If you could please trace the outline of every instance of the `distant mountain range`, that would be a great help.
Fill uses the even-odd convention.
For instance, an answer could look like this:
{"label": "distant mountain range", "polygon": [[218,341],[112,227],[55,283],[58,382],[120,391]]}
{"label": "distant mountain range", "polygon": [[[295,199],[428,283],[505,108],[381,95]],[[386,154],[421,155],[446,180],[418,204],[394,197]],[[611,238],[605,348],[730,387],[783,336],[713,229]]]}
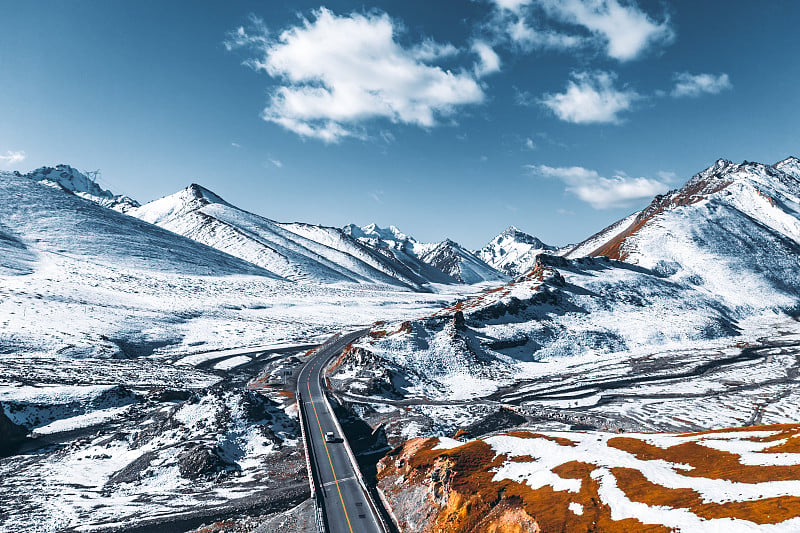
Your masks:
{"label": "distant mountain range", "polygon": [[[520,232],[504,238],[505,249],[494,245],[488,261],[449,239],[438,243],[421,243],[392,226],[383,229],[373,224],[361,227],[351,224],[341,229],[304,223],[281,223],[237,208],[212,191],[196,184],[176,193],[143,205],[128,197],[116,195],[102,188],[85,174],[67,165],[39,168],[23,176],[70,193],[108,208],[148,222],[248,262],[276,276],[290,281],[324,283],[379,283],[420,290],[431,284],[505,282],[509,276],[518,275],[532,260],[533,254],[524,255],[530,245],[540,241]],[[515,245],[510,245],[510,240],[519,239]],[[505,257],[506,249],[514,258]]]}
{"label": "distant mountain range", "polygon": [[351,224],[343,228],[344,232],[382,255],[406,266],[430,282],[437,283],[459,283],[500,282],[507,280],[506,276],[457,243],[448,239],[439,243],[421,243],[403,233],[396,227],[381,228],[374,224],[361,227]]}

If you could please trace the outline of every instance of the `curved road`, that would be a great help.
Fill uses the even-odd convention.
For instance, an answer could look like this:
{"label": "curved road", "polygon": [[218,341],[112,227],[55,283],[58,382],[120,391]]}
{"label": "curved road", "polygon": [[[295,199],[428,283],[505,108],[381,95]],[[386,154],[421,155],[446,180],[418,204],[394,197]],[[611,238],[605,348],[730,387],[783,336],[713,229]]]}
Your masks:
{"label": "curved road", "polygon": [[[312,469],[316,486],[321,487],[328,531],[334,533],[385,533],[380,519],[359,479],[360,474],[350,458],[344,440],[344,435],[339,434],[333,415],[325,398],[322,383],[323,372],[330,359],[339,354],[346,345],[364,334],[368,330],[362,330],[326,342],[315,357],[304,366],[299,374],[297,389],[300,395],[298,399],[308,438],[311,444],[309,459],[314,462]],[[325,436],[326,432],[333,432],[337,442],[326,442]]]}

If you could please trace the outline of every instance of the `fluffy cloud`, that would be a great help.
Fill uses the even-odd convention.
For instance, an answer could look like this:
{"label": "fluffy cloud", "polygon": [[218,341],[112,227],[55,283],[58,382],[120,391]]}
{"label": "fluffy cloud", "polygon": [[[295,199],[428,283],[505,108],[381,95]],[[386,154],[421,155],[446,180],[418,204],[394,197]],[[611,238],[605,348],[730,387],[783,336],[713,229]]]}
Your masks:
{"label": "fluffy cloud", "polygon": [[548,108],[561,120],[578,124],[603,123],[620,123],[619,114],[631,108],[634,102],[642,97],[631,89],[619,90],[614,87],[615,75],[607,72],[581,73],[573,73],[572,78],[568,83],[564,93],[545,94],[539,102]]}
{"label": "fluffy cloud", "polygon": [[581,47],[585,45],[587,41],[583,38],[578,36],[561,33],[550,29],[537,29],[529,25],[525,19],[517,16],[514,20],[507,22],[506,29],[508,35],[514,43],[527,50],[567,50]]}
{"label": "fluffy cloud", "polygon": [[[662,20],[654,20],[631,0],[490,0],[496,7],[495,17],[490,26],[505,35],[513,42],[525,48],[532,49],[548,48],[553,49],[569,49],[592,45],[604,49],[607,56],[622,62],[636,59],[652,46],[669,44],[675,37],[668,17],[664,16]],[[585,35],[568,34],[550,27],[535,28],[533,24],[534,19],[540,24],[545,21],[573,26]]]}
{"label": "fluffy cloud", "polygon": [[500,71],[501,61],[498,55],[489,44],[482,41],[476,41],[473,43],[472,50],[477,54],[479,61],[475,67],[475,72],[478,77],[481,77],[491,73]]}
{"label": "fluffy cloud", "polygon": [[[239,29],[230,35],[226,45],[229,49],[245,46],[255,48],[260,56],[247,64],[264,71],[280,83],[271,93],[262,117],[304,137],[318,138],[326,142],[336,142],[346,137],[363,137],[363,124],[376,118],[428,128],[437,125],[439,117],[452,115],[459,106],[482,103],[485,94],[473,74],[466,71],[453,72],[429,63],[434,59],[455,53],[451,47],[426,41],[415,47],[405,48],[394,39],[398,31],[394,21],[385,13],[357,14],[338,16],[323,7],[313,13],[313,18],[282,32],[277,39],[271,39],[262,24],[257,23],[254,30]],[[491,68],[483,56],[479,54],[480,65]]]}
{"label": "fluffy cloud", "polygon": [[687,72],[675,73],[675,85],[671,93],[672,96],[677,98],[684,97],[697,97],[703,94],[718,94],[723,91],[733,89],[728,75],[724,73],[717,75],[704,73],[698,74],[691,74]]}
{"label": "fluffy cloud", "polygon": [[607,56],[622,61],[629,61],[638,57],[651,46],[657,44],[668,44],[675,38],[667,17],[661,22],[655,21],[633,2],[622,3],[618,0],[536,0],[550,15],[566,23],[582,26],[591,33],[605,42]]}
{"label": "fluffy cloud", "polygon": [[11,166],[21,162],[26,159],[26,155],[24,151],[7,151],[5,155],[0,155],[0,160],[7,166]]}
{"label": "fluffy cloud", "polygon": [[418,60],[428,62],[443,58],[455,56],[459,54],[460,50],[450,43],[439,43],[431,39],[426,39],[411,50],[411,55]]}
{"label": "fluffy cloud", "polygon": [[595,209],[603,209],[629,207],[643,200],[649,199],[668,190],[668,186],[661,181],[643,177],[633,178],[622,174],[607,178],[599,175],[596,171],[577,166],[573,167],[552,167],[544,165],[532,165],[528,167],[536,174],[559,179],[565,183],[567,191],[575,195],[581,200],[588,203]]}

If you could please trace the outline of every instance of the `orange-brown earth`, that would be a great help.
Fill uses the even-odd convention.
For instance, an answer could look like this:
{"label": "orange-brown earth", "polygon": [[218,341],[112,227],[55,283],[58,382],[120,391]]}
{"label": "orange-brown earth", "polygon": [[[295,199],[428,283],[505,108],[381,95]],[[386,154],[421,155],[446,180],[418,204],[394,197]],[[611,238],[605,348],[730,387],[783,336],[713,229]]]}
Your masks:
{"label": "orange-brown earth", "polygon": [[[720,523],[706,522],[713,519],[733,519],[731,532],[746,526],[757,531],[760,525],[777,524],[800,516],[800,425],[775,425],[729,429],[690,434],[670,434],[668,441],[642,434],[621,437],[612,434],[578,432],[543,434],[521,431],[509,433],[498,438],[514,439],[512,455],[498,454],[493,447],[497,437],[476,440],[448,449],[436,449],[439,439],[413,439],[388,454],[379,465],[379,486],[394,509],[414,507],[413,517],[408,520],[399,512],[400,531],[471,533],[486,532],[622,532],[717,531]],[[758,495],[759,484],[775,481],[793,482],[787,495],[776,497],[717,498],[711,502],[694,488],[669,488],[646,476],[654,470],[632,468],[636,463],[666,469],[686,480],[687,487],[704,480],[726,480],[751,486]],[[650,519],[639,520],[613,513],[618,501],[604,501],[601,483],[609,483],[609,474],[625,500],[643,504],[662,513],[666,510],[695,515],[692,529],[680,529],[669,523],[655,523],[659,513],[641,515]],[[513,464],[526,468],[530,473],[545,469],[562,479],[580,480],[579,490],[557,490],[549,483],[533,489],[524,479],[501,478],[496,472],[504,465]],[[744,463],[738,454],[712,447],[722,439],[735,448],[752,450],[750,454],[798,454],[779,467]],[[525,453],[527,445],[533,451],[538,440],[556,444],[565,451],[563,462],[556,464],[536,460],[537,452]],[[753,451],[752,443],[776,443]],[[671,443],[661,448],[651,442]],[[624,462],[626,466],[610,464],[614,461]]]}
{"label": "orange-brown earth", "polygon": [[704,199],[709,195],[719,191],[733,183],[729,180],[709,181],[699,180],[672,195],[657,196],[651,204],[639,214],[629,227],[593,251],[589,255],[593,257],[603,256],[619,260],[626,260],[629,254],[626,245],[629,239],[636,234],[655,217],[666,210],[681,206],[694,204]]}

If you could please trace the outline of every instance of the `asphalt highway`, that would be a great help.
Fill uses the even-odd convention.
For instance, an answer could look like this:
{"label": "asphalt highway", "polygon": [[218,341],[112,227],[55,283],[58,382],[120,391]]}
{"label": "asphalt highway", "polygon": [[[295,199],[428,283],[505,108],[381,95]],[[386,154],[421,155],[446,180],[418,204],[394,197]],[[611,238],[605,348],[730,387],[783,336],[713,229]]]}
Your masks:
{"label": "asphalt highway", "polygon": [[[333,415],[326,404],[322,382],[323,371],[329,360],[340,353],[347,344],[365,333],[361,331],[346,335],[327,344],[301,371],[298,378],[299,403],[312,448],[311,459],[316,464],[315,481],[321,489],[329,533],[385,533],[378,515],[358,479],[359,474],[349,458],[344,442],[345,436],[340,434],[333,420]],[[327,442],[325,435],[328,431],[334,433],[336,442]]]}

